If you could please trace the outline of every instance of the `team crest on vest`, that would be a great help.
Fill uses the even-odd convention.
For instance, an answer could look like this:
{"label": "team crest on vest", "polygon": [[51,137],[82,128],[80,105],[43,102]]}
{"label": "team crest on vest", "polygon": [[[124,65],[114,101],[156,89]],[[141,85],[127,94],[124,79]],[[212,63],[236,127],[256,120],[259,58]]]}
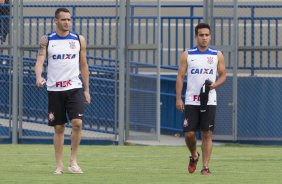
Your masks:
{"label": "team crest on vest", "polygon": [[213,57],[207,57],[207,61],[209,64],[213,64],[214,62],[213,58],[214,59]]}
{"label": "team crest on vest", "polygon": [[71,49],[75,49],[76,47],[75,43],[76,42],[73,41],[69,42],[70,48]]}

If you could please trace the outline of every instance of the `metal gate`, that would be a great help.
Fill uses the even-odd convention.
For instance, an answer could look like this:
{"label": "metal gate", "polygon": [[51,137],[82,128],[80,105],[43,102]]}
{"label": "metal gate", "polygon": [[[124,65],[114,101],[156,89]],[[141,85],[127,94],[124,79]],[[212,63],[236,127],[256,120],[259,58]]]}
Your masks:
{"label": "metal gate", "polygon": [[[11,138],[13,143],[22,143],[34,141],[38,142],[45,140],[52,143],[53,128],[47,126],[47,89],[38,89],[35,84],[35,76],[34,69],[40,37],[54,30],[54,12],[59,7],[65,7],[71,10],[72,16],[72,31],[85,36],[87,43],[87,57],[90,73],[90,91],[93,103],[86,107],[85,117],[83,121],[83,131],[82,142],[94,143],[100,141],[105,141],[111,144],[118,142],[122,144],[137,133],[138,139],[142,138],[141,134],[146,133],[146,139],[150,133],[151,138],[157,139],[160,130],[159,81],[158,69],[159,65],[159,29],[155,23],[160,20],[160,1],[150,3],[152,11],[149,16],[141,18],[140,10],[135,9],[136,5],[124,0],[115,0],[106,2],[97,0],[91,5],[88,1],[70,4],[60,0],[57,4],[30,4],[26,1],[10,1],[13,8],[12,16],[1,16],[1,22],[7,19],[14,21],[7,27],[14,31],[9,34],[5,44],[1,46],[1,88],[2,94],[0,99],[1,125],[1,137]],[[71,124],[67,123],[66,130],[66,142],[70,140]],[[140,42],[140,36],[154,39]],[[147,109],[150,105],[150,114],[141,109]],[[46,78],[46,69],[42,73]],[[150,66],[147,61],[155,63]],[[11,17],[18,17],[18,19],[11,19]],[[145,114],[148,119],[143,119]]]}
{"label": "metal gate", "polygon": [[151,1],[149,4],[147,3],[138,2],[138,6],[128,0],[127,0],[126,7],[127,7],[126,14],[126,27],[125,31],[126,37],[126,50],[125,59],[127,62],[125,66],[126,70],[125,81],[126,88],[125,95],[126,93],[125,108],[125,136],[126,140],[158,140],[160,135],[160,36],[160,13],[161,5],[159,0]]}
{"label": "metal gate", "polygon": [[[20,15],[21,19],[20,29],[21,35],[19,44],[21,49],[20,52],[23,65],[20,71],[21,75],[19,85],[20,102],[19,123],[19,140],[22,141],[26,139],[30,140],[35,139],[52,139],[53,132],[53,128],[46,126],[47,122],[47,93],[46,89],[38,89],[35,85],[35,75],[33,69],[37,52],[40,36],[49,32],[54,31],[54,12],[59,7],[66,7],[72,12],[72,31],[84,36],[87,43],[87,57],[90,73],[90,94],[92,99],[92,103],[86,107],[85,115],[83,121],[83,130],[82,143],[87,141],[93,143],[100,141],[106,141],[113,144],[117,139],[117,112],[118,80],[118,53],[117,49],[118,39],[118,10],[119,2],[114,0],[106,6],[103,1],[95,3],[95,5],[83,4],[83,0],[78,4],[70,4],[63,1],[56,5],[52,4],[38,4],[34,5],[26,4],[21,0],[22,11]],[[66,139],[70,140],[71,124],[67,122],[66,129]],[[46,69],[43,74],[46,75]]]}

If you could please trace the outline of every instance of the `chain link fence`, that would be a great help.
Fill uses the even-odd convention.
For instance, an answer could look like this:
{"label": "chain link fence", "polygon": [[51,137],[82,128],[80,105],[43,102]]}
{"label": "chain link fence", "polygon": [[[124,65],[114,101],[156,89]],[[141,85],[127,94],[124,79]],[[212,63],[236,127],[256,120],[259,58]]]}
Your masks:
{"label": "chain link fence", "polygon": [[[194,37],[194,28],[197,23],[204,21],[210,22],[212,29],[212,45],[224,53],[228,75],[226,83],[217,90],[218,96],[218,106],[216,119],[215,140],[250,141],[281,141],[282,133],[279,108],[280,101],[281,81],[281,20],[280,10],[282,6],[281,1],[275,0],[267,2],[257,1],[222,0],[194,1],[190,3],[184,3],[179,1],[165,2],[161,7],[162,18],[158,23],[158,1],[126,1],[127,7],[122,10],[128,15],[126,19],[124,57],[121,61],[118,50],[120,46],[120,1],[116,0],[109,1],[97,0],[68,1],[47,1],[40,0],[12,1],[0,5],[0,36],[1,40],[0,51],[0,137],[10,137],[15,134],[21,139],[52,139],[53,129],[47,126],[47,89],[38,89],[35,84],[34,66],[40,37],[44,34],[54,31],[54,12],[59,7],[65,7],[70,9],[72,13],[72,30],[84,36],[87,42],[87,56],[90,72],[92,104],[86,108],[85,118],[83,122],[84,140],[118,140],[119,125],[124,126],[126,139],[155,139],[158,135],[158,131],[167,132],[182,132],[182,116],[175,108],[175,78],[179,57],[183,50],[195,46]],[[17,11],[20,18],[18,24],[14,18],[15,3],[23,7]],[[67,124],[67,138],[70,132],[70,124]],[[124,90],[124,96],[120,94],[122,86]],[[121,63],[125,68],[121,74]],[[120,102],[124,103],[124,108],[120,108]],[[158,36],[158,25],[161,30]],[[124,77],[123,83],[119,80]]]}
{"label": "chain link fence", "polygon": [[0,89],[1,93],[0,102],[0,138],[4,137],[5,138],[9,137],[10,136],[11,126],[11,112],[11,108],[12,107],[7,104],[11,104],[11,91],[12,93],[11,82],[12,78],[11,77],[12,59],[11,54],[11,49],[9,46],[11,43],[11,25],[11,14],[10,16],[11,8],[10,0],[0,1]]}
{"label": "chain link fence", "polygon": [[238,46],[238,82],[238,95],[237,136],[238,140],[275,141],[282,141],[282,130],[280,112],[280,103],[282,98],[279,92],[282,88],[281,83],[282,82],[281,67],[282,48],[281,42],[282,32],[281,27],[282,19],[280,11],[282,7],[282,2],[278,0],[272,0],[274,1],[264,2],[256,6],[252,6],[249,4],[240,4],[240,10],[238,22],[239,27]]}
{"label": "chain link fence", "polygon": [[[212,38],[212,44],[223,51],[228,71],[228,77],[226,82],[218,91],[218,111],[216,119],[217,123],[217,127],[215,131],[215,139],[224,140],[228,139],[236,141],[281,141],[281,136],[282,138],[279,108],[281,99],[279,92],[281,88],[281,62],[279,61],[281,56],[281,46],[280,42],[281,34],[281,16],[279,12],[281,8],[281,1],[273,1],[265,3],[255,1],[252,3],[244,1],[233,1],[211,0],[208,5],[206,13],[210,13],[210,21],[213,31]],[[237,37],[233,37],[236,30]],[[234,18],[238,17],[236,24]]]}

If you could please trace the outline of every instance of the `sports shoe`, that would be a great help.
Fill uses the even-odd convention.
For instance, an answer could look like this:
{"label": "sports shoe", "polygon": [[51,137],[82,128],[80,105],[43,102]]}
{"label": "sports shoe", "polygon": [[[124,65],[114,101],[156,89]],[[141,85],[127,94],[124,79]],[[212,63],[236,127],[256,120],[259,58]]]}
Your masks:
{"label": "sports shoe", "polygon": [[192,157],[194,156],[190,156],[190,159],[188,167],[188,172],[191,174],[195,172],[198,160],[199,160],[200,155],[197,151],[198,157],[196,160]]}
{"label": "sports shoe", "polygon": [[56,168],[56,169],[53,174],[58,175],[64,174],[63,173],[63,169],[61,168]]}
{"label": "sports shoe", "polygon": [[208,167],[204,167],[201,171],[201,174],[207,176],[209,176],[211,173]]}
{"label": "sports shoe", "polygon": [[71,173],[76,174],[82,174],[83,172],[80,167],[76,164],[73,165],[68,167],[68,169]]}

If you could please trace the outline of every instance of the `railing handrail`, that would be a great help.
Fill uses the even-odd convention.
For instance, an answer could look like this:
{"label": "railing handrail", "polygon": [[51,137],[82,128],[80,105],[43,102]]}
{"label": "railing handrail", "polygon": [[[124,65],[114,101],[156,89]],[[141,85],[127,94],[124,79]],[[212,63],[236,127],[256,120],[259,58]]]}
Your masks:
{"label": "railing handrail", "polygon": [[[94,7],[99,7],[112,8],[117,6],[114,4],[89,4],[85,5],[79,4],[23,4],[23,7],[83,7],[87,8]],[[254,4],[252,5],[238,5],[239,8],[282,8],[282,5],[280,4],[271,4],[273,5],[265,4]],[[183,8],[192,7],[201,8],[204,6],[201,4],[162,4],[161,7],[164,8],[174,8],[176,7]],[[150,7],[154,8],[158,6],[157,5],[147,4],[141,4],[143,5],[137,4],[131,4],[131,7],[138,7],[142,8],[146,7]],[[215,5],[215,7],[228,8],[233,8],[233,5]]]}

